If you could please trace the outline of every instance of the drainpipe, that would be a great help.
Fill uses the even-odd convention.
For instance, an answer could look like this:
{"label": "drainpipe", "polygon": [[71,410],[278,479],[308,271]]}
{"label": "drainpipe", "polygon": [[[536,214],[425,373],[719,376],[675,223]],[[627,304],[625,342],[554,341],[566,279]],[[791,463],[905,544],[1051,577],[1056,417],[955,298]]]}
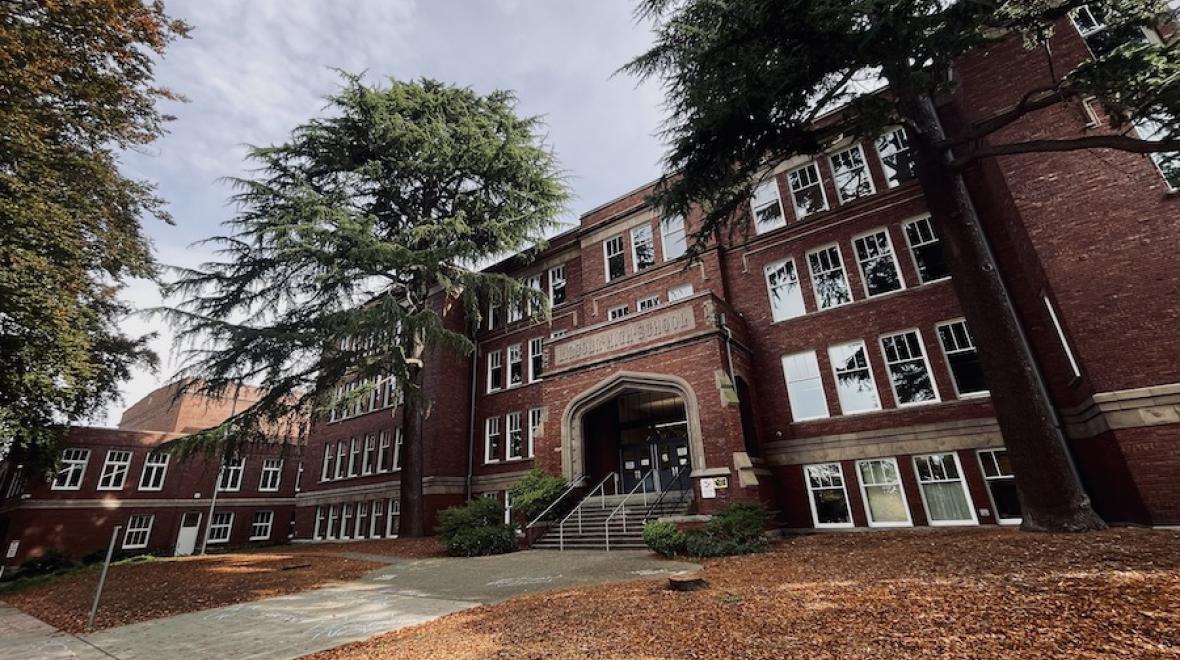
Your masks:
{"label": "drainpipe", "polygon": [[[465,487],[465,496],[468,501],[472,498],[473,471],[476,422],[476,403],[478,380],[479,355],[480,341],[475,337],[471,369],[470,383],[469,428],[469,441],[467,461],[467,469]],[[477,335],[478,327],[473,332],[473,337]]]}

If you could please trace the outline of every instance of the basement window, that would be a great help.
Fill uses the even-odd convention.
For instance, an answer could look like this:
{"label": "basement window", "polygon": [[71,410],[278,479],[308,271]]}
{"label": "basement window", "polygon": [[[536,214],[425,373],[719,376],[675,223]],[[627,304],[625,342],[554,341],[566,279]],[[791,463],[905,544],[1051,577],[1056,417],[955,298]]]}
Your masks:
{"label": "basement window", "polygon": [[851,517],[847,491],[842,471],[842,466],[838,463],[828,463],[804,466],[804,471],[809,493],[809,501],[814,524],[818,528],[846,528],[854,525]]}

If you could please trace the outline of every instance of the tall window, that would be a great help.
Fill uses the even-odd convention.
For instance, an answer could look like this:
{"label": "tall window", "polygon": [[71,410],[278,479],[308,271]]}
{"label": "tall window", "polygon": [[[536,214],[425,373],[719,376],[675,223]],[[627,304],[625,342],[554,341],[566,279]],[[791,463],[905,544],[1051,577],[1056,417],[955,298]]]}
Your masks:
{"label": "tall window", "polygon": [[636,271],[640,271],[655,265],[656,261],[654,247],[654,239],[651,224],[644,224],[631,229],[631,239],[633,263]]}
{"label": "tall window", "polygon": [[274,515],[273,511],[255,511],[252,518],[250,541],[270,540]]}
{"label": "tall window", "polygon": [[817,528],[844,528],[853,526],[847,492],[841,466],[838,462],[805,466],[804,471],[808,487],[810,506],[814,523]]}
{"label": "tall window", "polygon": [[513,299],[508,302],[507,306],[507,323],[511,324],[520,321],[523,317],[523,313],[524,311],[522,301],[519,299]]}
{"label": "tall window", "polygon": [[325,506],[321,505],[317,505],[315,511],[315,519],[313,531],[313,539],[320,540],[324,538]]}
{"label": "tall window", "polygon": [[223,492],[232,492],[240,490],[244,465],[244,458],[228,458],[221,472],[221,478],[219,482],[219,490]]}
{"label": "tall window", "polygon": [[813,289],[819,309],[825,309],[848,303],[852,300],[851,292],[840,254],[838,246],[831,246],[808,253],[808,261]]}
{"label": "tall window", "polygon": [[55,477],[51,490],[79,490],[81,485],[90,454],[90,449],[68,448],[62,451],[61,468]]}
{"label": "tall window", "polygon": [[352,538],[354,517],[353,516],[353,503],[346,503],[341,505],[341,520],[339,536],[340,539],[348,539]]}
{"label": "tall window", "polygon": [[888,186],[893,188],[917,178],[916,168],[909,142],[908,136],[904,128],[898,128],[887,133],[877,139],[876,146],[884,171]]}
{"label": "tall window", "polygon": [[376,469],[378,473],[383,473],[389,470],[392,464],[389,453],[391,449],[390,435],[388,430],[383,430],[379,432],[378,441],[377,464]]}
{"label": "tall window", "polygon": [[949,273],[941,243],[935,234],[929,215],[906,223],[905,228],[905,233],[919,278],[922,283],[927,283],[948,277]]}
{"label": "tall window", "polygon": [[403,439],[402,429],[398,428],[395,433],[394,456],[394,460],[393,464],[395,470],[401,470],[404,464]]}
{"label": "tall window", "polygon": [[858,144],[850,148],[832,155],[830,159],[833,170],[839,200],[844,203],[869,195],[874,194],[875,190],[861,145]]}
{"label": "tall window", "polygon": [[952,452],[913,457],[919,487],[930,525],[976,524],[977,520],[970,499],[965,482],[962,477],[957,455]]}
{"label": "tall window", "polygon": [[884,459],[862,460],[857,462],[863,497],[870,527],[908,526],[912,523],[896,460],[892,458]]}
{"label": "tall window", "polygon": [[[536,274],[525,279],[524,284],[526,288],[537,292],[543,296],[543,292],[540,274]],[[534,308],[532,297],[526,300],[525,312],[526,316],[531,318],[537,311]]]}
{"label": "tall window", "polygon": [[795,422],[828,417],[829,413],[816,354],[812,351],[783,356],[782,361],[792,418]]}
{"label": "tall window", "polygon": [[665,218],[660,221],[663,257],[665,261],[674,260],[684,255],[687,250],[686,232],[683,217],[678,215]]}
{"label": "tall window", "polygon": [[777,180],[773,176],[767,180],[762,182],[754,189],[751,204],[756,234],[761,234],[786,225],[786,220],[780,198]]}
{"label": "tall window", "polygon": [[549,296],[551,306],[556,306],[562,304],[566,301],[566,279],[565,264],[549,268]]}
{"label": "tall window", "polygon": [[489,302],[488,319],[488,330],[492,330],[505,324],[503,313],[503,307],[494,300]]}
{"label": "tall window", "polygon": [[917,329],[896,334],[881,336],[881,343],[895,399],[899,407],[940,400],[937,388],[932,378],[929,363],[925,355],[920,333]]}
{"label": "tall window", "polygon": [[330,480],[333,475],[333,462],[334,452],[333,446],[329,443],[324,446],[324,452],[321,470],[321,476],[320,481],[323,482]]}
{"label": "tall window", "polygon": [[360,466],[361,444],[357,437],[352,437],[349,442],[349,450],[348,477],[354,477],[359,475]]}
{"label": "tall window", "polygon": [[512,412],[507,414],[507,444],[508,460],[524,458],[524,439],[522,427],[522,412]]}
{"label": "tall window", "polygon": [[904,285],[887,230],[882,229],[855,239],[854,246],[866,293],[870,297],[901,289]]}
{"label": "tall window", "polygon": [[386,536],[395,538],[398,534],[400,519],[400,500],[396,498],[391,498],[388,502],[388,516],[387,521]]}
{"label": "tall window", "polygon": [[488,393],[502,389],[504,384],[503,374],[502,355],[500,350],[489,352],[487,358],[488,364],[487,387]]}
{"label": "tall window", "polygon": [[490,463],[499,462],[502,450],[501,445],[500,417],[491,417],[486,419],[485,424],[485,463]]}
{"label": "tall window", "polygon": [[788,180],[791,188],[796,218],[801,219],[809,215],[826,210],[828,206],[817,163],[812,162],[788,173]]}
{"label": "tall window", "polygon": [[360,539],[367,537],[369,529],[368,519],[369,513],[369,505],[367,501],[361,501],[356,504],[357,514],[355,530],[355,538]]}
{"label": "tall window", "polygon": [[97,490],[121,490],[125,484],[132,456],[131,451],[121,450],[109,450],[106,455]]}
{"label": "tall window", "polygon": [[671,303],[692,296],[694,292],[693,286],[690,284],[684,284],[668,289],[668,302]]}
{"label": "tall window", "polygon": [[624,251],[624,237],[621,235],[607,239],[603,244],[606,279],[608,282],[626,275]]}
{"label": "tall window", "polygon": [[336,443],[337,454],[336,452],[336,468],[335,475],[336,479],[344,478],[347,474],[347,464],[348,448],[346,440],[341,440]]}
{"label": "tall window", "polygon": [[370,526],[370,536],[374,538],[381,538],[384,534],[385,529],[384,512],[384,500],[379,500],[372,501],[371,510],[372,512]]}
{"label": "tall window", "polygon": [[780,321],[803,315],[806,311],[799,283],[794,261],[789,259],[768,264],[765,268],[765,273],[773,321]]}
{"label": "tall window", "polygon": [[376,459],[375,455],[376,451],[376,436],[370,433],[365,436],[364,443],[362,464],[361,473],[364,475],[369,475],[373,473],[375,467]]}
{"label": "tall window", "polygon": [[868,360],[867,351],[864,342],[858,341],[831,346],[828,351],[833,368],[841,410],[845,414],[877,410],[881,408],[873,375]]}
{"label": "tall window", "polygon": [[527,454],[531,459],[535,454],[535,444],[540,432],[543,421],[544,408],[533,408],[528,411],[528,433]]}
{"label": "tall window", "polygon": [[508,383],[510,387],[520,385],[523,381],[523,375],[522,348],[520,344],[515,344],[508,347],[507,351],[508,359],[509,381]]}
{"label": "tall window", "polygon": [[283,461],[281,458],[270,458],[263,461],[260,481],[259,490],[263,492],[274,492],[279,490],[281,480]]}
{"label": "tall window", "polygon": [[988,390],[977,351],[965,320],[958,320],[938,324],[937,331],[943,352],[949,366],[955,388],[959,397],[988,394]]}
{"label": "tall window", "polygon": [[227,543],[230,537],[234,517],[234,513],[230,512],[215,512],[212,517],[208,532],[208,543]]}
{"label": "tall window", "polygon": [[1022,511],[1014,475],[1010,466],[1006,449],[978,450],[978,456],[995,512],[997,521],[1003,524],[1019,524],[1022,520]]}
{"label": "tall window", "polygon": [[139,490],[144,491],[158,491],[162,489],[169,460],[169,455],[162,452],[153,452],[146,455],[139,485]]}
{"label": "tall window", "polygon": [[338,505],[330,505],[328,511],[326,535],[326,538],[331,539],[337,538],[338,530],[337,526],[338,516]]}
{"label": "tall window", "polygon": [[150,532],[154,521],[154,515],[150,514],[137,514],[129,517],[123,541],[122,548],[126,550],[147,548],[150,536]]}
{"label": "tall window", "polygon": [[543,371],[544,353],[544,342],[542,337],[529,339],[529,381],[534,382],[540,380]]}

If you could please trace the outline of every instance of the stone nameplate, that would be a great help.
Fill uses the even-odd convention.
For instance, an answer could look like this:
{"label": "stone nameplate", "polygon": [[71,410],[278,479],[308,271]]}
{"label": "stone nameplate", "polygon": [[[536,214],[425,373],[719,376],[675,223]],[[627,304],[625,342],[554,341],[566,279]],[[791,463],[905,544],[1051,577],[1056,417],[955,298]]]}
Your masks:
{"label": "stone nameplate", "polygon": [[612,353],[663,338],[689,331],[695,328],[695,318],[692,307],[686,305],[679,309],[626,323],[617,327],[610,328],[555,346],[553,358],[555,365],[562,366]]}

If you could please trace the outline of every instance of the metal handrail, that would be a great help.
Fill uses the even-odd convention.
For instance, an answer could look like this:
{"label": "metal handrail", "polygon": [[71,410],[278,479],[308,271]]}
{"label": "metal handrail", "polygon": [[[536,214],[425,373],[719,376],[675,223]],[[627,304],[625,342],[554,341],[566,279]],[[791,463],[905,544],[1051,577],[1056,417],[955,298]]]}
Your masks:
{"label": "metal handrail", "polygon": [[[658,509],[664,501],[668,494],[673,491],[669,489],[665,489],[661,493],[659,497],[646,511],[642,522],[646,523],[651,520],[654,511]],[[683,466],[677,466],[678,471],[672,484],[683,484],[684,480],[691,474],[691,470],[687,469]],[[686,487],[679,489],[679,496],[676,502],[677,506],[682,503],[687,496],[692,492],[690,484]]]}
{"label": "metal handrail", "polygon": [[593,496],[596,491],[600,491],[603,498],[601,504],[601,508],[605,509],[605,483],[613,477],[617,479],[617,475],[613,472],[610,472],[587,493],[574,509],[569,512],[559,523],[559,551],[564,551],[564,527],[567,521],[576,513],[578,514],[578,522],[579,534],[582,534],[582,509],[586,502]]}
{"label": "metal handrail", "polygon": [[558,504],[562,501],[585,481],[587,475],[581,474],[571,481],[565,490],[548,506],[530,522],[526,525],[526,529],[530,529],[533,527]]}
{"label": "metal handrail", "polygon": [[622,510],[623,533],[626,533],[626,505],[628,500],[642,487],[644,505],[647,506],[647,484],[648,478],[652,476],[657,468],[653,466],[626,495],[616,508],[606,518],[604,527],[606,552],[610,550],[610,524],[612,519]]}

